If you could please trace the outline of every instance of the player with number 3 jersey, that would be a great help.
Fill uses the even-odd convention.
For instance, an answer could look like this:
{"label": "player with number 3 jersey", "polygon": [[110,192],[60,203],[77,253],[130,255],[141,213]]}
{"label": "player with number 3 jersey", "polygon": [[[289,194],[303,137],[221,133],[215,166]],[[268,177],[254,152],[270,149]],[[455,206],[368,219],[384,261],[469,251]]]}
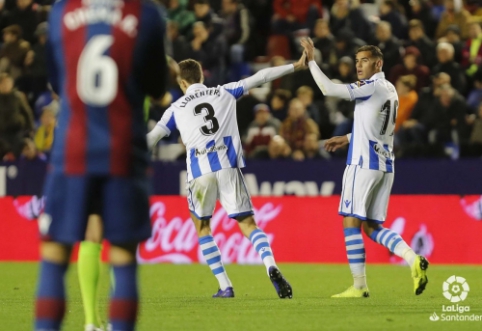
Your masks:
{"label": "player with number 3 jersey", "polygon": [[365,250],[361,231],[361,227],[372,240],[384,246],[396,255],[404,259],[411,268],[415,295],[423,293],[428,281],[426,274],[428,262],[425,258],[416,254],[397,233],[382,226],[386,219],[389,198],[394,178],[393,136],[398,108],[398,96],[393,85],[386,79],[382,71],[383,55],[378,47],[369,45],[359,48],[356,53],[356,66],[358,81],[352,84],[335,84],[322,72],[314,60],[314,47],[311,39],[305,39],[301,42],[307,56],[310,70],[315,81],[324,95],[355,101],[354,123],[351,134],[340,137],[334,137],[326,141],[325,147],[329,152],[348,145],[347,166],[344,173],[339,211],[340,215],[344,216],[343,221],[347,257],[355,284],[342,293],[334,295],[335,298],[368,297],[369,293],[366,281],[365,264]]}
{"label": "player with number 3 jersey", "polygon": [[233,286],[225,270],[219,249],[215,242],[210,229],[210,221],[218,198],[230,218],[236,219],[242,233],[250,240],[266,267],[269,276],[280,298],[292,298],[292,288],[282,275],[275,262],[268,238],[264,232],[257,227],[253,217],[254,211],[240,168],[245,166],[236,118],[236,100],[245,94],[252,88],[285,75],[305,65],[305,56],[294,64],[264,69],[252,76],[237,82],[215,87],[206,87],[203,83],[202,69],[200,63],[191,59],[180,62],[180,86],[185,95],[173,104],[166,111],[154,129],[149,133],[147,138],[150,149],[163,137],[168,136],[176,127],[180,132],[187,151],[187,188],[188,204],[199,238],[199,244],[203,255],[219,283],[219,291],[212,297],[221,298],[234,297]]}

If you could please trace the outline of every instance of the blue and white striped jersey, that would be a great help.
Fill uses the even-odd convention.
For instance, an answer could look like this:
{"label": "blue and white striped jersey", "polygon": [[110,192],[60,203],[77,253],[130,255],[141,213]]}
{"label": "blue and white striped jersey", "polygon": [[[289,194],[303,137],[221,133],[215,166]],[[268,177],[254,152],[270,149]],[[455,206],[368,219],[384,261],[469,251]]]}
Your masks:
{"label": "blue and white striped jersey", "polygon": [[351,135],[347,160],[347,164],[358,165],[366,169],[378,170],[390,173],[394,172],[393,138],[398,106],[399,105],[398,96],[394,87],[390,82],[386,80],[383,72],[378,72],[369,79],[346,85],[350,96],[351,100],[356,100],[353,129]]}
{"label": "blue and white striped jersey", "polygon": [[166,111],[157,125],[161,127],[168,134],[177,127],[180,132],[182,140],[186,147],[187,153],[187,164],[188,182],[202,175],[226,168],[245,167],[245,163],[242,152],[242,147],[236,117],[236,99],[248,92],[244,80],[237,82],[215,87],[209,88],[202,84],[193,84],[187,90],[184,96],[171,105]]}

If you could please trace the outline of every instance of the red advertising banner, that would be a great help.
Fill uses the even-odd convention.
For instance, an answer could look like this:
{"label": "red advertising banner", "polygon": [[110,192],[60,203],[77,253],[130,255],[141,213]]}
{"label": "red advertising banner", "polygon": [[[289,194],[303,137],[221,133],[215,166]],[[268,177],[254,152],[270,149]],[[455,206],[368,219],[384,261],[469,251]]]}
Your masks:
{"label": "red advertising banner", "polygon": [[[432,263],[463,264],[482,264],[482,247],[480,239],[482,232],[482,196],[438,196],[404,195],[391,197],[388,216],[385,226],[399,233],[415,251],[426,256]],[[258,225],[268,234],[277,262],[324,263],[345,263],[346,259],[341,217],[337,215],[339,197],[318,197],[308,198],[286,197],[254,198],[255,215]],[[151,238],[139,246],[138,259],[140,263],[195,263],[203,260],[199,249],[197,236],[189,215],[185,198],[176,196],[156,196],[151,198],[151,207],[150,211],[153,228]],[[0,261],[33,261],[38,259],[38,229],[35,219],[43,210],[43,200],[35,197],[0,198]],[[248,240],[240,234],[235,220],[229,219],[223,209],[218,207],[213,216],[211,223],[215,239],[220,247],[224,262],[245,264],[262,263]],[[368,263],[402,263],[401,259],[391,255],[387,249],[365,238]]]}

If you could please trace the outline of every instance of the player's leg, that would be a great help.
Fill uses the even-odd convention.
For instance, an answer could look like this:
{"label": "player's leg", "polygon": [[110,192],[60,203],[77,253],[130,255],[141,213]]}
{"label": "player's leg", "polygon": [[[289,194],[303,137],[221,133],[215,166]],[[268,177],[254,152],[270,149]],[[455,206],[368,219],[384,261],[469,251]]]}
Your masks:
{"label": "player's leg", "polygon": [[80,245],[78,260],[78,274],[85,317],[86,331],[100,329],[102,325],[100,317],[98,313],[97,300],[97,292],[101,267],[101,252],[103,236],[103,229],[101,216],[97,214],[91,214],[88,220],[85,240]]}
{"label": "player's leg", "polygon": [[191,218],[193,221],[198,235],[200,248],[205,260],[219,284],[219,289],[217,293],[212,296],[214,297],[225,298],[234,297],[234,292],[232,283],[229,278],[222,260],[221,253],[212,235],[210,227],[210,219],[201,219],[191,212]]}
{"label": "player's leg", "polygon": [[112,287],[110,296],[109,317],[110,330],[129,331],[134,330],[137,318],[139,297],[136,254],[137,243],[149,238],[151,234],[149,211],[148,189],[149,185],[147,178],[141,177],[112,177],[105,178],[102,187],[102,217],[104,228],[104,238],[111,243],[110,260],[115,286]]}
{"label": "player's leg", "polygon": [[292,289],[290,285],[283,276],[276,264],[268,238],[264,231],[257,227],[256,223],[253,217],[254,211],[250,196],[244,181],[244,178],[239,168],[221,169],[216,174],[219,186],[219,196],[221,204],[228,214],[230,218],[236,219],[241,231],[245,237],[249,239],[261,258],[267,270],[269,276],[280,298],[292,298]]}
{"label": "player's leg", "polygon": [[218,195],[218,183],[216,177],[216,173],[209,173],[192,180],[187,185],[189,210],[198,235],[200,248],[203,255],[212,272],[218,281],[219,285],[219,291],[213,297],[225,298],[234,297],[234,293],[232,284],[228,276],[221,257],[221,253],[212,235],[210,225],[210,220],[214,211]]}
{"label": "player's leg", "polygon": [[36,299],[35,320],[35,330],[60,330],[61,324],[66,307],[65,285],[64,280],[70,258],[71,248],[74,243],[83,239],[86,231],[88,189],[90,179],[84,176],[74,176],[70,177],[59,173],[50,173],[47,178],[45,188],[46,202],[45,211],[39,218],[38,223],[42,239],[41,248],[41,265]]}
{"label": "player's leg", "polygon": [[382,226],[386,216],[391,188],[393,183],[393,173],[384,173],[384,177],[378,184],[375,190],[374,196],[368,210],[368,221],[363,223],[363,228],[366,234],[374,241],[390,250],[394,254],[404,259],[411,268],[414,285],[414,292],[417,296],[423,292],[428,282],[426,273],[429,263],[423,256],[418,256],[406,242],[402,238],[399,234],[389,229]]}
{"label": "player's leg", "polygon": [[65,274],[68,268],[71,250],[71,245],[66,245],[55,242],[45,241],[41,243],[41,260],[38,284],[37,289],[35,309],[35,325],[34,327],[36,331],[47,330],[55,331],[60,329],[65,312],[66,306],[65,283]]}
{"label": "player's leg", "polygon": [[343,292],[332,296],[336,298],[365,297],[369,296],[366,278],[365,248],[361,230],[362,219],[366,217],[365,205],[371,200],[371,196],[372,188],[378,179],[374,177],[371,178],[365,175],[360,167],[355,165],[348,165],[345,170],[343,178],[343,186],[339,210],[339,214],[344,216],[343,223],[346,250],[348,263],[353,277],[353,285]]}

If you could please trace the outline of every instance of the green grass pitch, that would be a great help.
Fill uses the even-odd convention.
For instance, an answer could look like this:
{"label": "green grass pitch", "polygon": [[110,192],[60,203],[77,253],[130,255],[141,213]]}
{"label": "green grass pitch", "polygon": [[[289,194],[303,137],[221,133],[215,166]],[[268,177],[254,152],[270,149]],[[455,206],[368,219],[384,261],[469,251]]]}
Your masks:
{"label": "green grass pitch", "polygon": [[[470,314],[482,315],[482,266],[429,266],[429,286],[421,296],[414,296],[408,267],[384,265],[367,265],[367,273],[371,297],[367,299],[331,299],[330,295],[341,291],[351,284],[351,275],[347,265],[325,265],[281,264],[280,268],[293,287],[294,296],[293,300],[279,300],[262,266],[227,265],[227,270],[235,287],[236,299],[214,299],[210,297],[217,289],[217,283],[206,265],[141,265],[140,272],[142,298],[138,326],[138,330],[197,330],[221,331],[278,330],[283,331],[336,330],[438,330],[481,330],[482,322],[454,322],[430,321],[429,316],[435,312],[441,317],[443,305],[452,305],[442,294],[442,284],[450,275],[464,276],[471,287],[468,297],[462,304],[470,307]],[[33,263],[0,263],[0,330],[18,331],[32,330],[33,302],[38,266]],[[63,330],[83,330],[83,314],[75,264],[68,273],[68,293],[69,301]],[[108,300],[109,274],[107,267],[102,270],[100,289],[100,309],[105,320]]]}

